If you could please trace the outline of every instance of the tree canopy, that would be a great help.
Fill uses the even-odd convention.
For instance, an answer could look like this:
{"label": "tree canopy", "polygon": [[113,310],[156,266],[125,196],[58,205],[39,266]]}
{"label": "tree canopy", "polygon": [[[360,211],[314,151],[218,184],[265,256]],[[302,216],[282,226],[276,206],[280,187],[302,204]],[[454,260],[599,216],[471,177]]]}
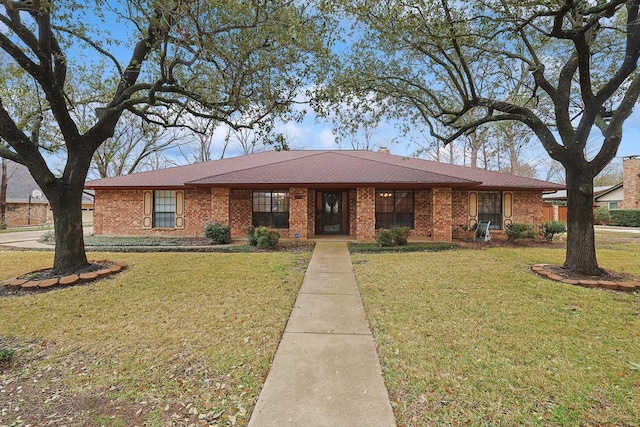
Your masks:
{"label": "tree canopy", "polygon": [[[565,167],[569,202],[568,241],[565,266],[583,273],[598,274],[592,219],[593,179],[616,155],[622,136],[622,125],[631,113],[640,93],[640,78],[636,70],[640,49],[639,1],[537,0],[518,1],[504,0],[452,2],[445,0],[392,0],[383,2],[360,1],[326,2],[328,8],[337,8],[354,21],[354,32],[359,38],[346,66],[336,77],[327,98],[349,103],[352,109],[370,115],[372,104],[384,114],[403,121],[409,126],[427,126],[432,136],[449,143],[499,122],[518,122],[527,126],[551,157]],[[601,144],[590,156],[586,151],[586,143],[596,130]],[[367,98],[374,102],[363,106],[358,100]]]}
{"label": "tree canopy", "polygon": [[[86,264],[81,225],[81,194],[92,157],[105,140],[113,136],[118,122],[125,111],[146,122],[166,127],[189,126],[194,117],[225,123],[233,128],[252,127],[279,117],[294,117],[299,112],[292,108],[301,92],[321,77],[331,58],[329,46],[333,24],[312,7],[290,1],[230,0],[215,2],[200,0],[157,1],[153,0],[122,0],[87,2],[69,0],[7,1],[0,2],[0,59],[4,65],[0,71],[0,81],[8,83],[0,98],[0,136],[8,145],[0,145],[0,155],[26,165],[52,205],[57,237],[54,271],[66,271]],[[56,173],[47,163],[48,152],[62,148],[66,158],[61,173]]]}

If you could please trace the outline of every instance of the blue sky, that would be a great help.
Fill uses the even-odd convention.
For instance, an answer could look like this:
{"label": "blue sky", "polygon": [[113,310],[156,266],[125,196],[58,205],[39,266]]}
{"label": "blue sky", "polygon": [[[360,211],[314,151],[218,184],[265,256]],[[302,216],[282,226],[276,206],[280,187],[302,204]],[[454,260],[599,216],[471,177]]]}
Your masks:
{"label": "blue sky", "polygon": [[[340,145],[336,143],[330,123],[318,121],[310,108],[306,108],[307,113],[303,121],[299,123],[288,123],[275,130],[282,133],[287,137],[291,149],[351,149],[349,142],[344,142]],[[377,129],[372,139],[375,148],[382,146],[388,146],[393,154],[404,155],[412,155],[418,147],[411,144],[407,138],[394,144],[389,142],[399,137],[399,133],[392,124],[383,122]],[[636,108],[632,115],[624,125],[623,138],[618,154],[619,158],[626,156],[640,154],[640,109]],[[531,145],[530,157],[535,158],[544,158],[548,156],[538,141],[534,141]],[[116,54],[121,62],[126,63],[130,56],[130,49],[123,47],[116,49]],[[110,30],[119,35],[126,34],[124,26],[117,23],[112,19],[110,23]],[[230,147],[226,152],[226,157],[242,154],[238,148]],[[218,147],[222,146],[222,141],[225,132],[217,131],[216,135],[219,140]],[[180,159],[176,153],[175,158],[177,162],[184,163],[184,159]]]}

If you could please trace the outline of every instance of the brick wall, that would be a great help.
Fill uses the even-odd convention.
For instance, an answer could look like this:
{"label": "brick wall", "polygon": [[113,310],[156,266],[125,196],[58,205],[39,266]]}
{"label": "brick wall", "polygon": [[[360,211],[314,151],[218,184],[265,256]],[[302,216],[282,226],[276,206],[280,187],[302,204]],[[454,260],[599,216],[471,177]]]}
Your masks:
{"label": "brick wall", "polygon": [[452,241],[452,192],[450,188],[434,188],[432,191],[433,230],[432,235],[434,241]]}
{"label": "brick wall", "polygon": [[459,228],[466,227],[470,227],[469,220],[469,211],[468,202],[469,200],[468,191],[462,191],[456,190],[452,192],[452,225]]}
{"label": "brick wall", "polygon": [[96,190],[94,202],[94,233],[109,235],[138,235],[145,234],[174,236],[202,236],[204,227],[211,218],[211,193],[209,189],[187,189],[184,193],[185,202],[184,229],[167,229],[161,228],[144,229],[142,225],[143,215],[143,190]]}
{"label": "brick wall", "polygon": [[296,233],[298,233],[301,240],[306,240],[308,236],[308,192],[307,188],[292,187],[290,189],[289,228],[288,233],[291,238],[294,238]]}
{"label": "brick wall", "polygon": [[316,218],[315,214],[316,206],[316,190],[309,189],[307,193],[307,236],[315,236]]}
{"label": "brick wall", "polygon": [[[230,188],[211,188],[210,192],[211,210],[209,222],[217,222],[226,225],[230,223]],[[206,200],[199,200],[193,202],[194,206],[197,203],[202,203],[206,206]],[[190,211],[186,211],[187,215]]]}
{"label": "brick wall", "polygon": [[535,231],[544,220],[542,192],[540,191],[513,191],[513,223],[525,223],[533,225]]}
{"label": "brick wall", "polygon": [[232,228],[231,232],[234,238],[239,238],[246,235],[246,230],[248,226],[252,224],[252,190],[234,189],[230,190],[230,221]]}
{"label": "brick wall", "polygon": [[432,208],[432,189],[422,190],[415,191],[415,206],[414,229],[411,234],[411,236],[422,237],[431,237],[433,233]]}
{"label": "brick wall", "polygon": [[[185,189],[185,229],[146,229],[142,228],[143,210],[143,190],[96,190],[94,214],[94,233],[99,234],[139,235],[147,234],[201,236],[207,222],[231,223],[233,238],[243,238],[246,234],[246,227],[252,223],[252,190],[215,188],[211,189]],[[446,187],[415,191],[415,228],[411,235],[418,237],[431,237],[435,240],[451,241],[453,227],[468,223],[468,191],[452,191]],[[360,240],[372,240],[375,236],[375,188],[367,187],[349,191],[349,204],[350,234]],[[300,233],[300,239],[315,235],[315,205],[316,191],[305,188],[290,188],[290,230],[280,230],[282,237],[293,237],[294,232]],[[525,222],[536,226],[543,221],[542,195],[540,191],[510,191],[513,196],[513,222]],[[32,205],[32,220],[34,214]]]}
{"label": "brick wall", "polygon": [[623,160],[623,190],[624,198],[619,207],[621,209],[640,209],[640,158],[628,158]]}
{"label": "brick wall", "polygon": [[356,238],[359,240],[372,240],[375,236],[375,188],[369,187],[358,187],[356,194]]}
{"label": "brick wall", "polygon": [[[6,203],[5,218],[6,225],[9,227],[14,227],[30,225],[40,225],[46,223],[48,218],[48,207],[47,203],[36,203],[32,202],[29,209],[29,203]],[[52,222],[52,216],[50,219]]]}

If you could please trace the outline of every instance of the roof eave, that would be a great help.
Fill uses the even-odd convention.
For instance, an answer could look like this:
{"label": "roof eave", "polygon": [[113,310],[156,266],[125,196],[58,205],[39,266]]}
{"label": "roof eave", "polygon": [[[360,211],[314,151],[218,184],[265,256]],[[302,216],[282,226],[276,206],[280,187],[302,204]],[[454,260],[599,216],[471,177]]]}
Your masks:
{"label": "roof eave", "polygon": [[[458,183],[430,183],[408,182],[339,182],[333,183],[329,182],[325,183],[286,182],[279,183],[189,183],[187,184],[194,187],[203,188],[222,187],[226,188],[247,189],[282,188],[298,187],[302,187],[314,189],[349,189],[366,187],[385,188],[403,189],[436,188],[456,188],[469,186],[470,182]],[[473,183],[470,185],[476,185],[481,183]]]}

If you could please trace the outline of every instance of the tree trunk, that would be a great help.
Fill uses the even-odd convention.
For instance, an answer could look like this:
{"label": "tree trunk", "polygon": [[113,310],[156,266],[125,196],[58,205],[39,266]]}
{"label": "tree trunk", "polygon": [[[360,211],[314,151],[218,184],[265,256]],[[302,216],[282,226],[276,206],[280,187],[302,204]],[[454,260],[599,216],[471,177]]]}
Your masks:
{"label": "tree trunk", "polygon": [[566,258],[564,267],[581,274],[598,276],[602,274],[597,262],[595,246],[595,237],[593,225],[593,177],[588,172],[588,166],[581,165],[569,166],[565,165],[568,208],[567,213],[567,237]]}
{"label": "tree trunk", "polygon": [[53,214],[56,243],[53,267],[54,274],[68,274],[75,273],[88,264],[83,238],[82,215],[82,186],[75,188],[77,186],[63,186],[58,198],[50,201]]}
{"label": "tree trunk", "polygon": [[6,218],[6,206],[7,190],[8,182],[7,163],[6,159],[2,158],[1,164],[0,187],[0,229],[7,229]]}

